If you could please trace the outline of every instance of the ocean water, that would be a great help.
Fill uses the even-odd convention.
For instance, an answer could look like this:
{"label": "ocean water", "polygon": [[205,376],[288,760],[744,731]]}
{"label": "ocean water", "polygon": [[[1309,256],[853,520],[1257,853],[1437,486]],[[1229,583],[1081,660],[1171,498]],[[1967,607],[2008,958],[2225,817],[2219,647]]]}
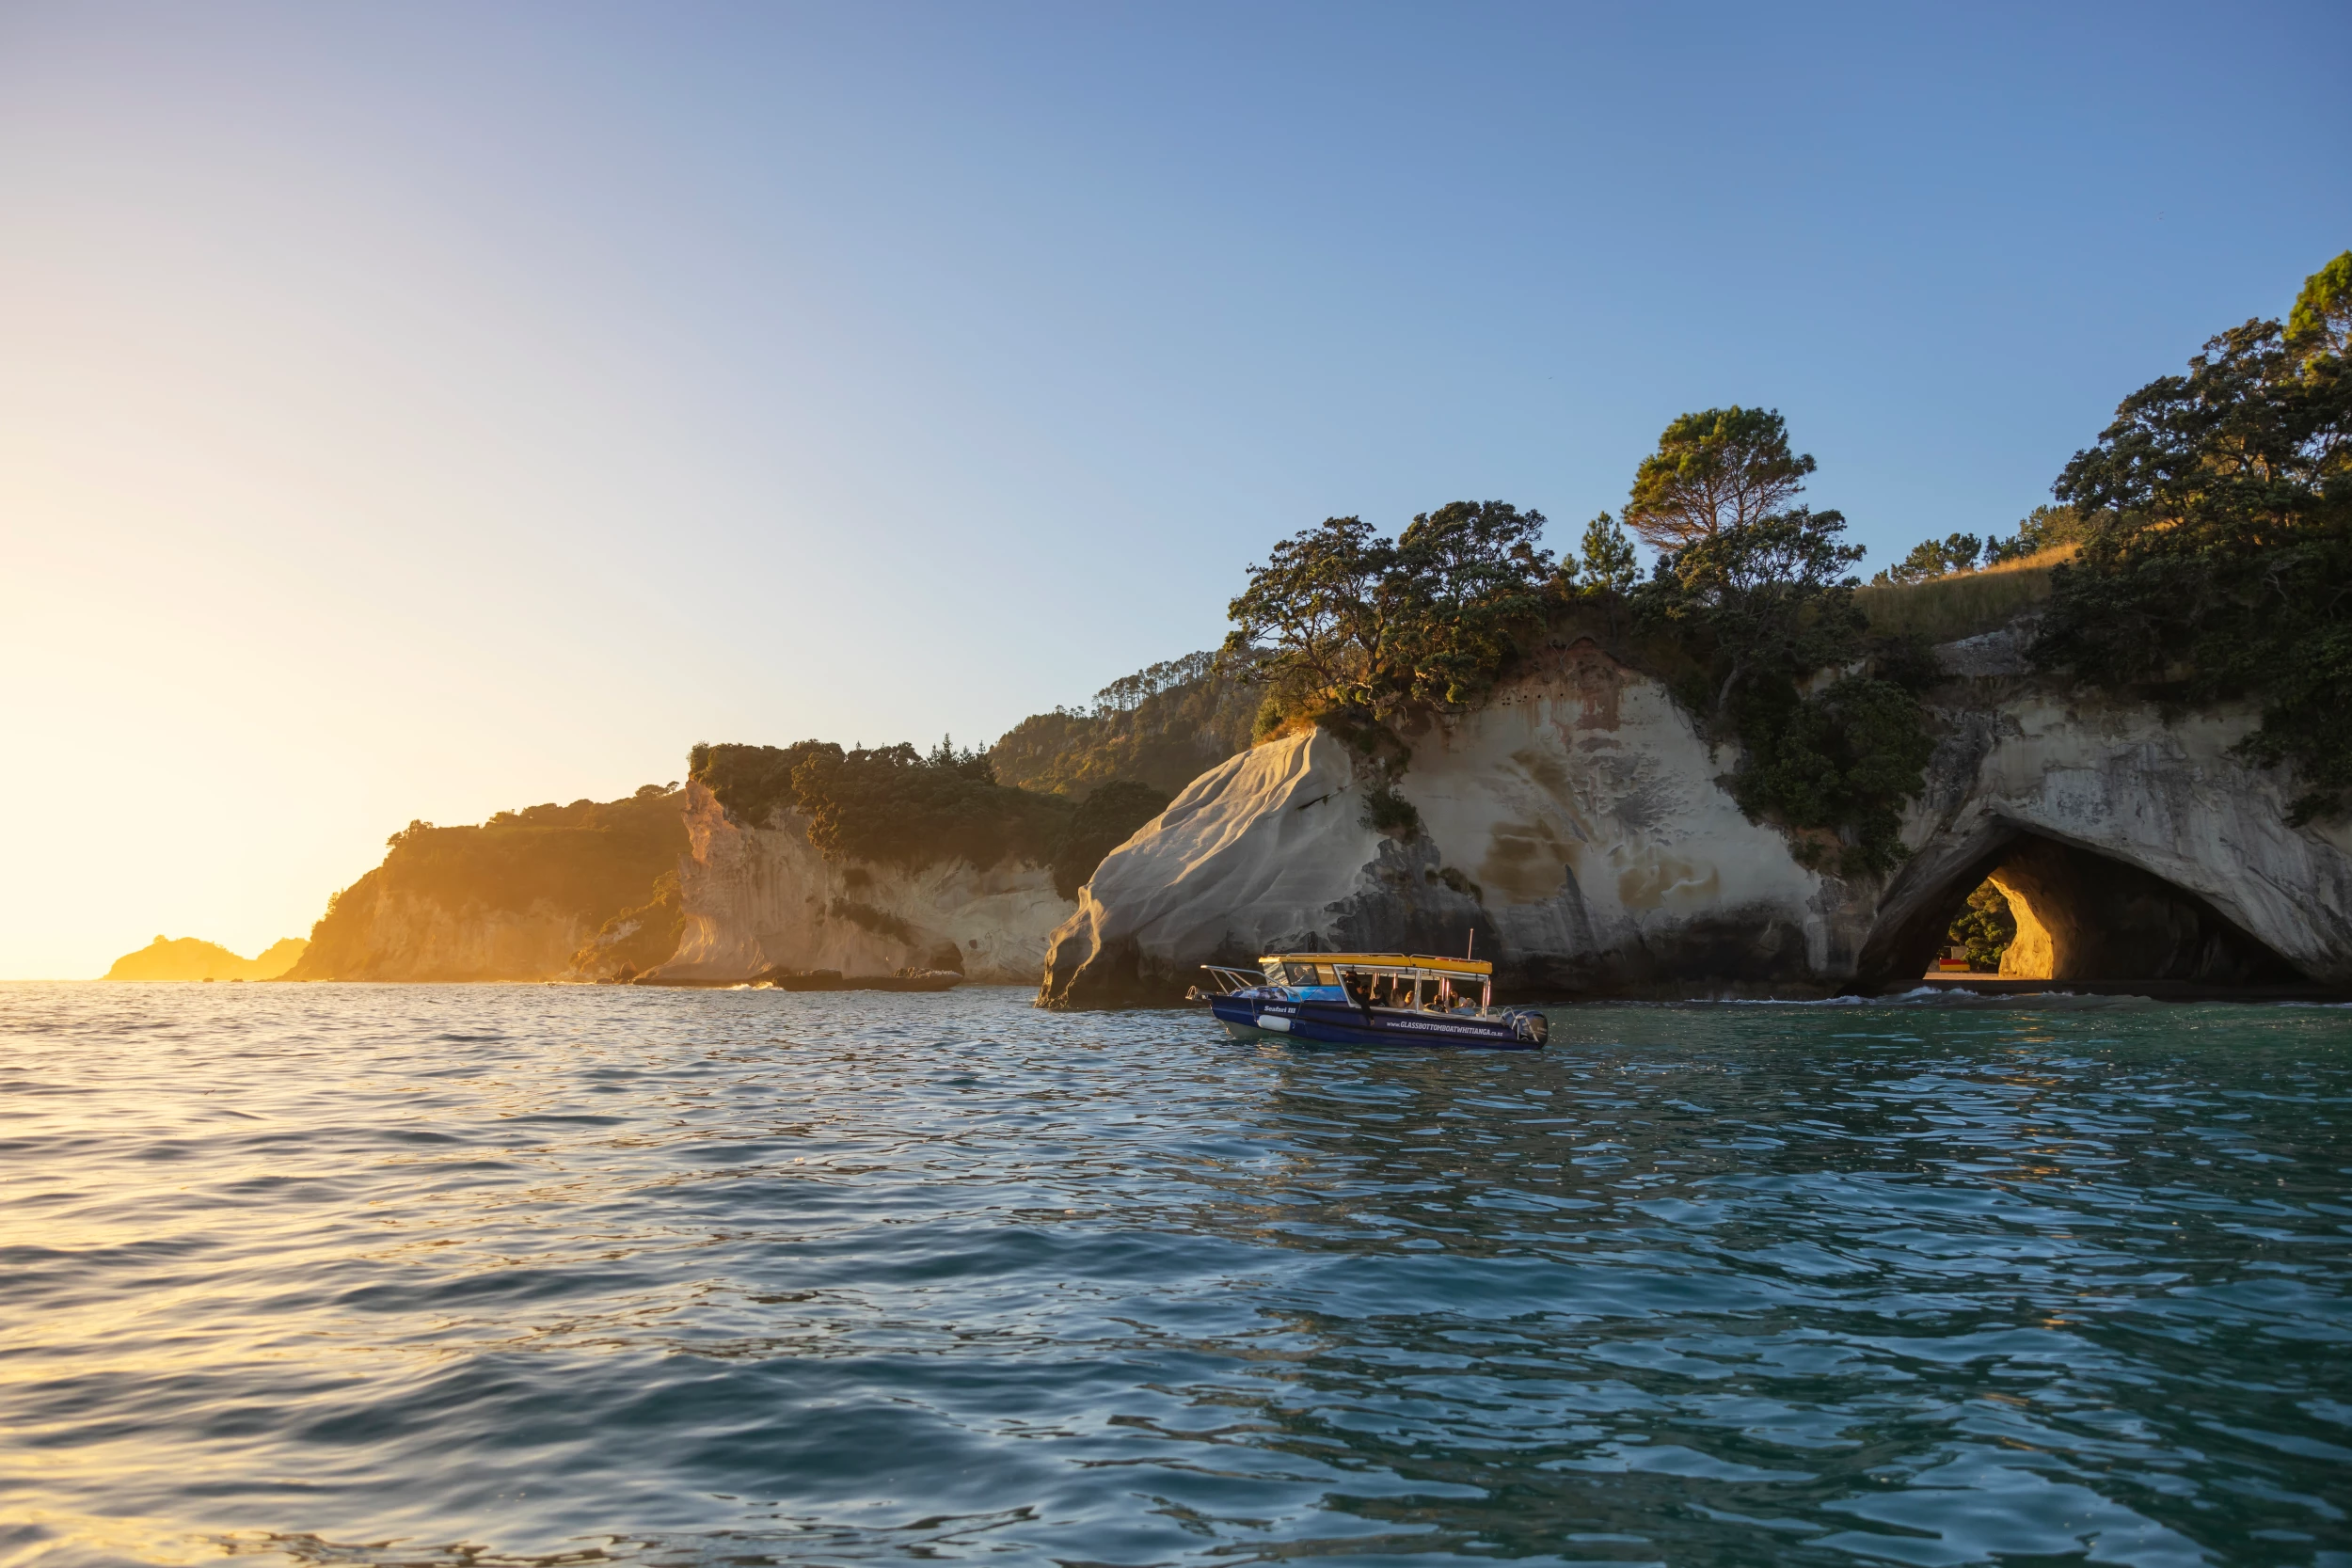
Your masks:
{"label": "ocean water", "polygon": [[911,997],[557,988],[0,986],[0,1560],[44,1565],[217,1560],[405,1565],[910,1561],[1104,1564],[1505,1560],[1536,1563],[2352,1563],[2352,1010],[2100,1002],[1561,1008],[1544,1053],[1405,1053],[1227,1041],[1198,1013],[1047,1016],[1009,990]]}

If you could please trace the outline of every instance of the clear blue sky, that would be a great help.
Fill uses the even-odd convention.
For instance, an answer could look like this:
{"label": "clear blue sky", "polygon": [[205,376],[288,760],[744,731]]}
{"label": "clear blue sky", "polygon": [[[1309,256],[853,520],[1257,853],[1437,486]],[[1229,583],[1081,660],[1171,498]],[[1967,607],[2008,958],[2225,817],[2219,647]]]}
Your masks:
{"label": "clear blue sky", "polygon": [[106,5],[0,8],[0,543],[10,563],[0,671],[11,731],[0,817],[10,869],[61,893],[0,929],[0,974],[86,974],[162,929],[254,946],[301,929],[411,816],[445,821],[676,778],[695,739],[980,739],[1145,663],[1215,642],[1243,567],[1278,535],[1344,512],[1391,527],[1450,499],[1502,499],[1545,511],[1559,543],[1622,496],[1635,463],[1676,413],[1732,401],[1777,406],[1821,467],[1809,499],[1843,510],[1877,564],[1930,533],[2009,529],[2125,393],[2248,315],[2282,312],[2303,276],[2352,242],[2352,8],[2317,5],[1886,8],[1266,5]]}

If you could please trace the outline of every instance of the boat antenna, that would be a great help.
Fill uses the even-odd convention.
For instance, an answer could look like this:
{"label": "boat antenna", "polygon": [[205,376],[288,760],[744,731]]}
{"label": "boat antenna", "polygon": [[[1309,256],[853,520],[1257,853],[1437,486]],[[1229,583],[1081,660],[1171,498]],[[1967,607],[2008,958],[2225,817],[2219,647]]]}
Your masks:
{"label": "boat antenna", "polygon": [[1475,929],[1473,926],[1470,930],[1468,941],[1466,944],[1466,961],[1470,961],[1474,952]]}

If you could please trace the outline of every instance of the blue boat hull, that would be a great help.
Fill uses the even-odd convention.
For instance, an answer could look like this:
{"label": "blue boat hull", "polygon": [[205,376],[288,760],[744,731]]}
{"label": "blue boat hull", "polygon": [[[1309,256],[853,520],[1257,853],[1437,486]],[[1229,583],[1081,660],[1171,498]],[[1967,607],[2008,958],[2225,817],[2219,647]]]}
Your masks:
{"label": "blue boat hull", "polygon": [[1237,1037],[1279,1037],[1331,1044],[1518,1050],[1541,1049],[1543,1039],[1529,1035],[1510,1018],[1486,1018],[1374,1007],[1365,1010],[1342,1003],[1270,998],[1238,993],[1210,998],[1212,1012]]}

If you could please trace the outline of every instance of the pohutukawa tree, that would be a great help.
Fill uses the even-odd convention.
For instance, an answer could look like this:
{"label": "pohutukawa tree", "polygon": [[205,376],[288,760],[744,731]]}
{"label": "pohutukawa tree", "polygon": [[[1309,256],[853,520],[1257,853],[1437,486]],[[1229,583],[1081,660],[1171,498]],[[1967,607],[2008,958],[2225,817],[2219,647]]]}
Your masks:
{"label": "pohutukawa tree", "polygon": [[1335,517],[1276,544],[1263,565],[1249,567],[1248,585],[1228,606],[1234,628],[1225,649],[1255,657],[1279,708],[1304,716],[1383,722],[1415,706],[1460,708],[1483,698],[1521,631],[1542,620],[1553,559],[1536,546],[1545,518],[1503,502],[1462,502],[1417,515],[1394,541],[1378,535],[1359,517]]}

